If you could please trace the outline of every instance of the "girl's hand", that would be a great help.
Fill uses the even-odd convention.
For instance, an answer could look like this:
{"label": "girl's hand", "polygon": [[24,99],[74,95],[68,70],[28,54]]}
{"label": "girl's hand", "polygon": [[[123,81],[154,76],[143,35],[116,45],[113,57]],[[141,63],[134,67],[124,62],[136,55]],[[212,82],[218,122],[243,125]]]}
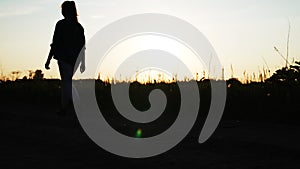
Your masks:
{"label": "girl's hand", "polygon": [[47,62],[45,64],[45,69],[49,70],[50,69],[49,64],[50,66],[50,61],[48,59]]}

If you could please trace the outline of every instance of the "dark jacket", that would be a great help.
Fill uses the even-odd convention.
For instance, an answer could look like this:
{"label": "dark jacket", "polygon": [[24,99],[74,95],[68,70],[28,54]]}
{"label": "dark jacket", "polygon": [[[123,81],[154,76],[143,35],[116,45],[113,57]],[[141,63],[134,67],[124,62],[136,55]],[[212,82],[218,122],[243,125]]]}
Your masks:
{"label": "dark jacket", "polygon": [[55,29],[51,46],[51,50],[53,50],[54,58],[60,61],[64,61],[73,65],[75,65],[75,63],[82,48],[86,49],[85,48],[85,40],[84,29],[81,24],[77,22],[64,19],[63,19],[59,21],[58,21],[56,25]]}

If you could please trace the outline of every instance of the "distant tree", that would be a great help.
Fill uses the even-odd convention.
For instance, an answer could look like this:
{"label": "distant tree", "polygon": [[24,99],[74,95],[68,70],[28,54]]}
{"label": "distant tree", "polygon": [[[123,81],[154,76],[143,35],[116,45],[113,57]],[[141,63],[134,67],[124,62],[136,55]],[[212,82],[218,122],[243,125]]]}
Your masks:
{"label": "distant tree", "polygon": [[20,71],[13,71],[11,72],[12,76],[12,80],[16,80],[20,78],[19,77]]}
{"label": "distant tree", "polygon": [[42,70],[37,69],[34,74],[33,79],[36,80],[42,80],[44,76],[44,73],[43,75]]}
{"label": "distant tree", "polygon": [[28,70],[28,74],[29,72],[28,77],[30,79],[32,79],[33,78],[34,72],[33,70]]}
{"label": "distant tree", "polygon": [[275,71],[275,73],[266,81],[277,82],[282,82],[292,84],[298,84],[300,81],[300,62],[297,61],[296,60],[295,65],[291,65],[288,67],[284,67],[280,69]]}
{"label": "distant tree", "polygon": [[27,76],[23,76],[22,80],[27,80],[28,79]]}
{"label": "distant tree", "polygon": [[231,78],[227,80],[227,85],[241,85],[242,83],[236,78]]}

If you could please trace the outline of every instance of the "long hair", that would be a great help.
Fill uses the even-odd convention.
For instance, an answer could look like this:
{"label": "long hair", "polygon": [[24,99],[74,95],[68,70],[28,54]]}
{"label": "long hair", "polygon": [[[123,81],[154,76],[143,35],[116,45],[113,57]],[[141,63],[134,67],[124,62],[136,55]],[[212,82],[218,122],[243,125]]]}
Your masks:
{"label": "long hair", "polygon": [[64,1],[61,6],[62,10],[62,15],[67,19],[68,19],[78,22],[77,15],[78,17],[76,6],[74,1]]}

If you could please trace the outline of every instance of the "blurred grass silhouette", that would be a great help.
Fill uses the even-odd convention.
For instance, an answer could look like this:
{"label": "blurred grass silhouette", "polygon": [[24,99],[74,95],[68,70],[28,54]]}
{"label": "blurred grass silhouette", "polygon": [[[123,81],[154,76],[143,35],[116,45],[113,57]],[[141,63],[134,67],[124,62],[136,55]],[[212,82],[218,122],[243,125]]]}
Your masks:
{"label": "blurred grass silhouette", "polygon": [[[176,147],[164,154],[147,159],[127,159],[119,157],[104,151],[91,141],[78,123],[77,118],[58,118],[54,111],[60,104],[60,79],[27,79],[12,81],[3,81],[0,85],[0,118],[3,131],[1,140],[4,144],[0,145],[1,153],[0,166],[4,168],[34,168],[33,166],[40,168],[120,168],[126,166],[133,168],[140,168],[146,166],[150,168],[238,168],[299,168],[298,158],[299,154],[299,108],[300,85],[298,81],[292,78],[288,80],[279,74],[287,72],[283,69],[270,79],[263,82],[253,82],[245,84],[234,78],[227,80],[227,99],[223,117],[216,131],[210,139],[203,144],[199,144],[197,140],[210,106],[210,80],[204,78],[197,82],[200,94],[200,107],[198,116],[195,124],[185,139]],[[95,80],[95,90],[99,107],[103,115],[113,128],[121,133],[135,138],[138,131],[142,131],[141,137],[149,137],[161,133],[171,125],[176,118],[180,104],[180,92],[176,83],[160,83],[142,84],[138,82],[131,82],[129,92],[132,104],[140,111],[149,109],[148,94],[154,89],[161,89],[166,95],[168,102],[165,110],[159,118],[152,122],[143,125],[124,119],[116,110],[111,97],[111,84],[100,80]],[[187,81],[179,83],[190,83]]]}
{"label": "blurred grass silhouette", "polygon": [[[300,117],[299,108],[300,86],[298,82],[293,83],[282,81],[253,82],[248,84],[243,84],[238,80],[233,78],[226,81],[227,85],[227,99],[225,109],[224,118],[240,120],[256,119],[257,120],[294,121],[296,122]],[[56,79],[48,79],[38,80],[29,79],[25,80],[9,81],[0,83],[0,100],[1,104],[11,104],[16,106],[20,103],[34,105],[39,105],[58,106],[60,103],[60,80]],[[180,92],[176,83],[168,83],[142,84],[138,82],[131,82],[129,91],[131,102],[138,110],[143,111],[147,110],[150,106],[148,99],[149,93],[154,89],[161,89],[166,95],[168,99],[168,103],[166,111],[176,112],[180,106]],[[95,90],[98,102],[100,108],[107,110],[116,111],[111,98],[110,89],[112,84],[104,82],[100,80],[96,80],[96,86]],[[200,113],[204,114],[208,111],[210,104],[210,80],[197,81],[201,99]],[[190,83],[188,82],[180,82],[183,83]]]}

